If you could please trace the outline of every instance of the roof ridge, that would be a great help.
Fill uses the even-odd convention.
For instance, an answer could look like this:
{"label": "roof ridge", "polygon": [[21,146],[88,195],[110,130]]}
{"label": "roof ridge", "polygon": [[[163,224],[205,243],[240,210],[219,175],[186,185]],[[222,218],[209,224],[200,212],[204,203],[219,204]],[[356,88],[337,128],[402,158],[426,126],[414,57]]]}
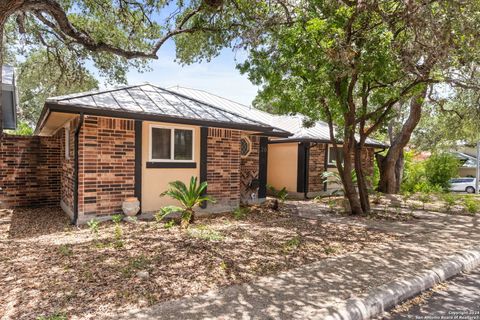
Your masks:
{"label": "roof ridge", "polygon": [[139,87],[145,85],[151,85],[150,83],[146,82],[145,83],[133,85],[123,85],[115,87],[110,89],[100,90],[100,89],[83,92],[75,94],[76,93],[46,98],[48,99],[45,100],[50,101],[59,101],[69,99],[73,99],[80,98],[92,95],[96,95],[106,93],[110,93],[122,90]]}
{"label": "roof ridge", "polygon": [[166,89],[156,85],[152,84],[150,84],[150,85],[159,89],[175,95],[178,95],[184,98],[203,104],[220,111],[225,112],[249,121],[252,121],[261,125],[269,127],[273,129],[278,129],[282,131],[287,132],[286,130],[277,127],[273,127],[272,125],[252,119],[234,112],[221,108],[209,103],[200,100],[186,95],[182,93],[176,92],[169,89]]}
{"label": "roof ridge", "polygon": [[220,99],[225,100],[238,105],[249,109],[249,110],[253,109],[266,115],[273,116],[277,116],[276,114],[272,114],[263,110],[257,108],[253,106],[249,106],[242,103],[237,102],[233,100],[208,91],[201,89],[192,88],[177,85],[172,87],[175,87],[180,88],[197,91],[205,93],[216,97]]}

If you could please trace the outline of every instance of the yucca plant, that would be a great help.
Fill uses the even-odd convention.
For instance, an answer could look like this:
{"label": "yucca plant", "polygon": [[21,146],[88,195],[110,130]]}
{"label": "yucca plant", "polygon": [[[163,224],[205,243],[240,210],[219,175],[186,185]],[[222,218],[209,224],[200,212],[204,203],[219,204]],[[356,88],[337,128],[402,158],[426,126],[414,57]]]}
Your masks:
{"label": "yucca plant", "polygon": [[197,178],[192,176],[188,187],[181,181],[175,181],[169,183],[170,188],[161,194],[161,196],[168,196],[180,202],[181,207],[170,206],[168,211],[173,212],[171,211],[181,212],[181,227],[187,227],[190,223],[194,223],[195,219],[195,214],[194,207],[201,205],[204,202],[215,202],[213,198],[202,194],[207,187],[207,182],[197,183]]}

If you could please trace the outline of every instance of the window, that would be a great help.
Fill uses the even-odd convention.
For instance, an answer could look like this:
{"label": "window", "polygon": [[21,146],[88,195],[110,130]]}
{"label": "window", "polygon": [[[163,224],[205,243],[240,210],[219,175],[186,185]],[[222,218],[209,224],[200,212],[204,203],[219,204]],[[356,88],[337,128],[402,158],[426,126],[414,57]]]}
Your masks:
{"label": "window", "polygon": [[68,125],[64,127],[65,133],[65,159],[70,159],[70,126]]}
{"label": "window", "polygon": [[[330,148],[329,146],[328,159],[328,164],[333,165],[335,165],[337,162],[337,155],[335,151],[333,146],[331,146]],[[340,154],[340,160],[342,164],[344,160],[344,155],[343,150],[341,146],[338,146],[338,150]]]}
{"label": "window", "polygon": [[246,157],[250,154],[251,150],[251,141],[246,137],[242,137],[241,139],[240,152],[242,157]]}
{"label": "window", "polygon": [[193,162],[193,147],[194,133],[192,129],[178,128],[172,128],[155,126],[151,126],[150,135],[150,161],[168,161],[189,162]]}

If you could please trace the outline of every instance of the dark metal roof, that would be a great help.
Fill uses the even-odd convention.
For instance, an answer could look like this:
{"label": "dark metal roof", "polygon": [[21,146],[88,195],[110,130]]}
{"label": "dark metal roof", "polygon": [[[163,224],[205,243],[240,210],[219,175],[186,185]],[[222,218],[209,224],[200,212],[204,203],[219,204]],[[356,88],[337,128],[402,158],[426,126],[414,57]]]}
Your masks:
{"label": "dark metal roof", "polygon": [[[178,123],[204,125],[256,131],[285,137],[290,135],[289,132],[239,114],[195,99],[151,84],[144,84],[133,86],[125,86],[114,89],[81,93],[55,97],[47,99],[41,118],[44,119],[47,111],[70,112],[109,116],[113,116],[137,119]],[[43,124],[42,120],[37,126],[36,133],[40,130]]]}
{"label": "dark metal roof", "polygon": [[[247,106],[205,91],[201,90],[176,86],[169,89],[175,92],[189,96],[197,100],[214,105],[225,110],[231,111],[241,115],[247,116],[268,124],[273,125],[293,134],[286,139],[278,142],[296,142],[307,141],[327,143],[331,143],[330,134],[328,124],[322,121],[316,121],[312,126],[306,127],[304,124],[305,117],[300,115],[275,115],[255,108],[251,106]],[[365,145],[380,148],[386,148],[388,145],[380,141],[368,137]]]}

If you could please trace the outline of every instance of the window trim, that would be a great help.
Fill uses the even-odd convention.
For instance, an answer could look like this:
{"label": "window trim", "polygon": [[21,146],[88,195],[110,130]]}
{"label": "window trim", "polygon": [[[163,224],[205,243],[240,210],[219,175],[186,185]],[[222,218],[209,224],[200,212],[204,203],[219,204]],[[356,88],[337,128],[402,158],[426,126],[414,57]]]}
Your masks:
{"label": "window trim", "polygon": [[[175,126],[159,125],[151,124],[149,127],[149,162],[170,162],[187,163],[191,163],[195,162],[195,139],[196,137],[194,128],[190,127]],[[152,138],[153,128],[165,129],[169,129],[171,133],[170,144],[171,151],[171,155],[170,159],[153,159],[152,154],[152,142],[153,142]],[[182,130],[188,130],[192,132],[192,160],[175,160],[174,157],[175,153],[174,146],[174,136],[175,138],[174,131],[175,129]]]}
{"label": "window trim", "polygon": [[70,125],[69,123],[64,126],[64,133],[65,143],[64,147],[65,149],[65,153],[64,155],[66,160],[70,160],[70,148],[71,150],[70,141]]}
{"label": "window trim", "polygon": [[[251,139],[247,136],[242,136],[241,135],[240,144],[242,140],[246,140],[248,145],[248,152],[244,155],[240,154],[241,158],[247,158],[251,153],[253,148],[252,147],[252,143]],[[240,152],[241,154],[241,150],[240,148]]]}
{"label": "window trim", "polygon": [[[328,150],[327,165],[331,165],[336,166],[336,162],[332,162],[330,161],[331,159],[330,157],[331,153],[331,149],[334,153],[333,148],[334,148],[333,145],[328,145]],[[342,145],[338,146],[339,148],[343,148],[340,146]]]}

